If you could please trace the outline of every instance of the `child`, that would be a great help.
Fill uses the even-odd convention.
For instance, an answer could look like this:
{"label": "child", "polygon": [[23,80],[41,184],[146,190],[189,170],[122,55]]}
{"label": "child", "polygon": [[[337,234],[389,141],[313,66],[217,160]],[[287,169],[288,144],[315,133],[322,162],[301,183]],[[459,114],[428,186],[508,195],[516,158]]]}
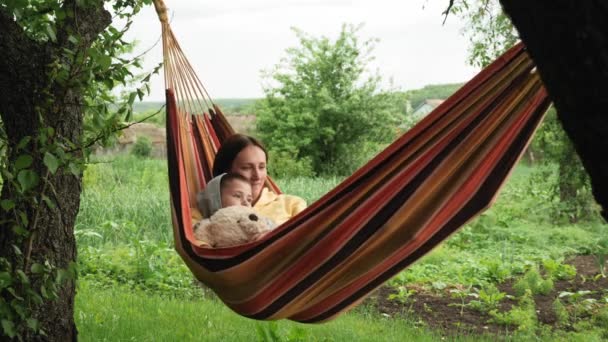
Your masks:
{"label": "child", "polygon": [[[239,205],[250,207],[252,206],[252,187],[248,180],[240,174],[232,173],[227,174],[222,174],[212,179],[204,190],[197,195],[197,203],[200,211],[204,218],[210,218],[215,212],[221,208],[230,206]],[[269,218],[261,218],[267,223],[270,228],[276,226]]]}
{"label": "child", "polygon": [[250,183],[242,176],[238,174],[223,174],[214,178],[207,184],[206,188],[197,195],[197,203],[203,217],[208,218],[218,210],[223,207],[235,205],[241,205],[251,207],[252,196]]}
{"label": "child", "polygon": [[[214,178],[207,184],[206,188],[197,195],[197,204],[203,218],[194,225],[194,233],[196,238],[200,241],[213,247],[225,247],[250,241],[250,239],[258,239],[247,234],[247,229],[240,224],[219,230],[211,223],[211,217],[222,208],[234,206],[239,206],[252,207],[252,187],[248,180],[242,176],[234,173],[235,174],[222,174]],[[264,226],[264,231],[270,230],[276,226],[270,219],[256,215],[250,215],[249,219],[256,222],[251,224],[255,226],[259,224]]]}

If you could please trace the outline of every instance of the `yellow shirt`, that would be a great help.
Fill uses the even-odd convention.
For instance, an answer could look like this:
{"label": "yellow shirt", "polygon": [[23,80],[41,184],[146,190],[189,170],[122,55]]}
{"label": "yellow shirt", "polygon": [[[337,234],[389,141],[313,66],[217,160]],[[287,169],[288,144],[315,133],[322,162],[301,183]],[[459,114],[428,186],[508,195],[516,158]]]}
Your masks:
{"label": "yellow shirt", "polygon": [[261,215],[271,219],[277,226],[280,225],[306,208],[306,202],[302,198],[295,196],[282,194],[278,195],[266,188],[264,188],[258,200],[254,206],[254,209]]}

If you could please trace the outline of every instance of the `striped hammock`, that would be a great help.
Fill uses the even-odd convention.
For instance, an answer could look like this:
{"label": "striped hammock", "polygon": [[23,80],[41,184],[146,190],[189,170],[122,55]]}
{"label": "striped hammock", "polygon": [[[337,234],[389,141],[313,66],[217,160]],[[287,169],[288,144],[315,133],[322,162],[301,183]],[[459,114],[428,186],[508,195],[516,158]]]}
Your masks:
{"label": "striped hammock", "polygon": [[[162,24],[167,111],[167,149],[173,225],[176,249],[195,276],[213,290],[227,306],[239,314],[256,319],[271,320],[285,318],[302,322],[318,322],[331,319],[360,302],[369,293],[428,252],[491,204],[501,186],[522,154],[550,103],[548,96],[523,45],[519,44],[486,68],[415,126],[363,167],[301,213],[279,227],[261,240],[234,247],[213,249],[200,247],[193,235],[192,220],[196,210],[196,194],[211,178],[211,167],[215,153],[223,140],[233,132],[219,108],[212,103],[206,91],[178,44],[169,26],[164,4],[157,0],[155,4]],[[270,187],[279,192],[271,182]]]}

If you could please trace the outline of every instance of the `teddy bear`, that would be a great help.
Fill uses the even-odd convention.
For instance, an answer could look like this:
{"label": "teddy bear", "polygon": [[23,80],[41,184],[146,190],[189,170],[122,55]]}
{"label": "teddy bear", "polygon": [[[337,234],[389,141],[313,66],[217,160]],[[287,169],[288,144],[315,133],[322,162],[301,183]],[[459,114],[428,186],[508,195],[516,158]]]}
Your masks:
{"label": "teddy bear", "polygon": [[256,214],[251,207],[241,206],[229,206],[218,210],[210,218],[199,221],[194,228],[194,234],[197,240],[214,248],[227,247],[243,244],[256,240],[272,230],[273,223],[267,219]]}

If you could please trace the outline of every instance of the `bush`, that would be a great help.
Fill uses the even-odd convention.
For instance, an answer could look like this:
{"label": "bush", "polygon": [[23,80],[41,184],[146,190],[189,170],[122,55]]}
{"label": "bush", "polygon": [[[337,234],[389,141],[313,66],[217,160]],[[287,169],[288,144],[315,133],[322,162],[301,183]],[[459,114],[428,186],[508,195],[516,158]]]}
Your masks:
{"label": "bush", "polygon": [[150,156],[152,151],[153,146],[151,141],[148,137],[144,136],[139,136],[141,137],[138,137],[131,151],[132,154],[141,157],[145,158]]}
{"label": "bush", "polygon": [[295,159],[296,154],[285,151],[281,151],[269,150],[269,171],[272,176],[276,178],[308,177],[313,177],[314,175],[310,158]]}

